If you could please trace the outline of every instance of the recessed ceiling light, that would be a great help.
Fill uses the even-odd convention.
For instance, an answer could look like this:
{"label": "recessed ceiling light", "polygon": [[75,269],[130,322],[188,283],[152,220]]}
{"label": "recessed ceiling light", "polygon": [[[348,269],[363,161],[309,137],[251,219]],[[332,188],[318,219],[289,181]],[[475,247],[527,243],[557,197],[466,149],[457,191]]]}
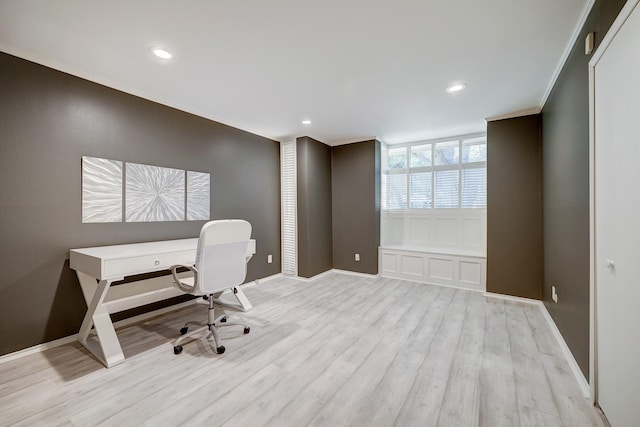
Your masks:
{"label": "recessed ceiling light", "polygon": [[152,48],[152,51],[154,55],[160,58],[165,59],[170,59],[172,56],[172,54],[165,50],[161,48]]}
{"label": "recessed ceiling light", "polygon": [[309,120],[304,120],[303,119],[302,124],[306,125],[310,125],[311,123],[311,121]]}
{"label": "recessed ceiling light", "polygon": [[454,83],[445,89],[447,93],[452,93],[459,92],[465,89],[466,88],[466,84],[462,83]]}

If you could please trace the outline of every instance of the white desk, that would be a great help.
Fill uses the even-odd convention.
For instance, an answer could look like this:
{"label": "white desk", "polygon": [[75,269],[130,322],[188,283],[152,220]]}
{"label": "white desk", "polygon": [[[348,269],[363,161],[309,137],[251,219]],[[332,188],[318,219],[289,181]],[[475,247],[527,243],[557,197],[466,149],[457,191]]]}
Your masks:
{"label": "white desk", "polygon": [[[108,367],[124,362],[124,356],[109,314],[185,294],[172,286],[171,275],[131,282],[113,287],[109,286],[115,281],[123,280],[127,276],[165,270],[176,264],[191,265],[195,264],[198,238],[109,246],[75,249],[70,249],[70,267],[76,271],[88,308],[79,333],[79,341],[96,357]],[[234,293],[241,309],[246,311],[253,308],[239,286]],[[247,253],[247,262],[255,253],[255,240],[251,240]],[[90,337],[92,325],[95,329],[96,337]],[[221,292],[214,297],[220,298]]]}

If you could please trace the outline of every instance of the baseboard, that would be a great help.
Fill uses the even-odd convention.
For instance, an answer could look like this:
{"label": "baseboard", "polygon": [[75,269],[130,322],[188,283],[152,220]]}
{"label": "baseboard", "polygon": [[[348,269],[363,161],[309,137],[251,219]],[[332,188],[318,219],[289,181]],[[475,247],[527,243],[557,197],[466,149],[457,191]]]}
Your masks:
{"label": "baseboard", "polygon": [[298,276],[294,278],[304,282],[309,282],[314,281],[335,273],[340,274],[350,275],[359,277],[374,278],[379,278],[379,275],[375,275],[345,270],[337,269],[331,269],[326,271],[325,271],[309,278],[302,277]]}
{"label": "baseboard", "polygon": [[[72,343],[78,340],[77,334],[68,336],[47,342],[30,347],[0,356],[0,364],[54,348],[60,346]],[[115,322],[114,323],[114,328],[117,329],[150,319],[157,316],[186,307],[194,304],[198,302],[199,298],[194,299],[145,313]],[[281,277],[281,273],[276,274],[245,283],[241,287],[250,287]]]}
{"label": "baseboard", "polygon": [[585,398],[590,399],[591,393],[589,384],[581,370],[558,328],[543,302],[541,300],[539,303],[541,310],[551,329],[553,334],[558,342],[574,376]]}
{"label": "baseboard", "polygon": [[60,346],[72,343],[77,341],[77,334],[72,335],[58,339],[40,344],[0,356],[0,364],[41,352]]}
{"label": "baseboard", "polygon": [[292,278],[305,282],[311,282],[329,275],[333,273],[333,271],[332,270],[328,270],[323,272],[309,278],[302,277],[298,276]]}
{"label": "baseboard", "polygon": [[518,302],[523,303],[535,305],[540,305],[541,301],[539,300],[529,298],[513,296],[509,295],[501,294],[490,292],[485,292],[483,296],[494,298],[510,301]]}
{"label": "baseboard", "polygon": [[253,286],[279,278],[283,277],[281,272],[276,274],[255,280],[242,285],[240,286],[244,287],[249,287]]}
{"label": "baseboard", "polygon": [[345,270],[339,269],[333,269],[329,271],[332,272],[341,274],[345,274],[359,277],[374,278],[379,278],[380,276],[376,274],[370,274]]}

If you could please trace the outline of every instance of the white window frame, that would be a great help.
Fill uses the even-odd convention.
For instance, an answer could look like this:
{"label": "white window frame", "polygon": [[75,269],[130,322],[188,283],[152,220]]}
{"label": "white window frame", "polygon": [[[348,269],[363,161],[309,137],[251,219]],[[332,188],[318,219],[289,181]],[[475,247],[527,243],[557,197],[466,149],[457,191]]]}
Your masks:
{"label": "white window frame", "polygon": [[[486,205],[480,208],[463,208],[462,203],[463,175],[462,171],[466,169],[487,168],[487,161],[462,163],[463,148],[464,144],[477,140],[486,142],[486,134],[480,133],[440,139],[413,142],[394,145],[383,144],[383,165],[382,174],[387,175],[387,179],[381,179],[381,184],[383,181],[388,182],[388,176],[393,175],[400,175],[404,174],[406,177],[406,205],[402,208],[389,208],[387,199],[382,202],[382,209],[392,211],[429,209],[450,209],[454,210],[465,209],[485,209]],[[435,208],[435,176],[437,171],[444,171],[447,170],[458,170],[458,206],[455,208]],[[431,207],[416,208],[411,207],[411,173],[431,172]],[[458,142],[458,163],[446,165],[435,165],[435,145],[446,142]],[[411,147],[429,145],[431,146],[431,166],[411,167]],[[387,160],[389,151],[401,148],[406,149],[407,167],[395,169],[389,169]],[[388,190],[383,192],[388,196]]]}

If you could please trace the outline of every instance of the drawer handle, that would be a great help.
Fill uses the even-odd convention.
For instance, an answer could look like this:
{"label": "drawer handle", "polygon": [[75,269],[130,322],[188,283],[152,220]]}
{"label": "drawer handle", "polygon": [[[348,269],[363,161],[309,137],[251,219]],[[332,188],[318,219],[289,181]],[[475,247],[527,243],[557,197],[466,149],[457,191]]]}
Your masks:
{"label": "drawer handle", "polygon": [[155,263],[156,267],[158,265],[160,265],[160,261],[158,260],[156,260]]}

